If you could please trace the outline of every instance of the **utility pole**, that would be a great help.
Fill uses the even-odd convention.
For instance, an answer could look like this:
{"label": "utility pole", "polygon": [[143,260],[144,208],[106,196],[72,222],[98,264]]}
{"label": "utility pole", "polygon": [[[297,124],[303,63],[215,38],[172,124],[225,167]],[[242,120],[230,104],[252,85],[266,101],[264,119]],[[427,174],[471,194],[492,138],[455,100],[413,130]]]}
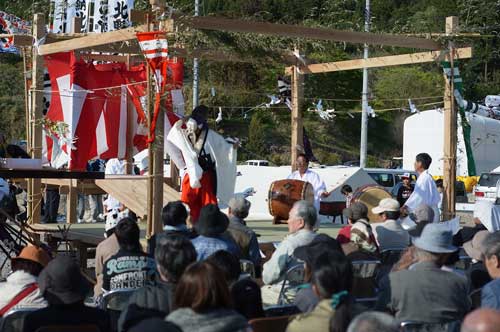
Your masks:
{"label": "utility pole", "polygon": [[[198,58],[194,58],[193,61],[193,86],[192,90],[193,96],[193,109],[198,106],[199,102],[199,62]],[[199,0],[195,0],[195,7],[194,16],[199,16]]]}
{"label": "utility pole", "polygon": [[[367,148],[368,124],[368,69],[363,67],[363,79],[362,102],[362,110],[361,129],[360,152],[360,168],[366,168]],[[365,32],[370,32],[370,0],[366,0],[365,7]],[[369,53],[369,49],[368,44],[364,43],[364,59],[368,59]]]}

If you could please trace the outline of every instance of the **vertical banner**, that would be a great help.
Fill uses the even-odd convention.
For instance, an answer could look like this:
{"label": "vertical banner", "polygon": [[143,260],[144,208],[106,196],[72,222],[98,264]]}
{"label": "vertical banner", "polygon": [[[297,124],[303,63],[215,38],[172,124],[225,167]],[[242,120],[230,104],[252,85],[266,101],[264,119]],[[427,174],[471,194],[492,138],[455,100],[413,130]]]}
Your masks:
{"label": "vertical banner", "polygon": [[121,29],[131,27],[131,22],[130,18],[131,12],[134,6],[134,0],[108,0],[108,31]]}
{"label": "vertical banner", "polygon": [[151,121],[149,144],[153,142],[155,138],[156,123],[160,109],[160,100],[165,88],[167,77],[168,63],[168,43],[165,32],[158,31],[156,32],[147,32],[137,33],[137,38],[141,49],[152,71],[155,81],[155,100],[153,117]]}
{"label": "vertical banner", "polygon": [[66,23],[67,1],[65,0],[55,0],[54,5],[54,11],[52,27],[52,32],[55,33],[65,33],[66,31]]}
{"label": "vertical banner", "polygon": [[99,33],[108,31],[108,0],[95,0],[93,4],[94,4],[94,10],[93,19],[94,23],[93,32],[95,32]]}

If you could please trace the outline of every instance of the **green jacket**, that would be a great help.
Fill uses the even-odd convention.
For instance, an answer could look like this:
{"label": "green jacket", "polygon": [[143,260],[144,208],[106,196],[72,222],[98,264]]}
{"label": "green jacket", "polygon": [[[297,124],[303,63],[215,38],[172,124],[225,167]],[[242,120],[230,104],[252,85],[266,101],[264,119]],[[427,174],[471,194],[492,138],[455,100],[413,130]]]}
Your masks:
{"label": "green jacket", "polygon": [[295,317],[290,323],[287,328],[286,332],[301,332],[305,331],[324,332],[328,332],[330,319],[334,313],[334,310],[331,306],[331,299],[324,299],[319,302],[315,308],[315,309],[308,313],[302,314]]}

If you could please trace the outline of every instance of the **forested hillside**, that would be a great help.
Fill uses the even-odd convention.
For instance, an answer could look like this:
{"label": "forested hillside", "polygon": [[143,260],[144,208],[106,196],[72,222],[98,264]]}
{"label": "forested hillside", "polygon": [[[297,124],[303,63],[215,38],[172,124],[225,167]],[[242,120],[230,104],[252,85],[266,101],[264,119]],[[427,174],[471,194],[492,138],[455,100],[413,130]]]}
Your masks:
{"label": "forested hillside", "polygon": [[[179,36],[179,41],[190,47],[201,47],[223,49],[236,52],[249,62],[226,63],[201,61],[201,102],[213,107],[213,120],[222,107],[223,120],[216,128],[226,134],[240,137],[244,143],[240,155],[241,161],[250,158],[268,159],[277,164],[289,163],[290,139],[290,112],[283,103],[270,107],[254,107],[271,101],[267,95],[277,95],[277,77],[284,73],[284,66],[279,55],[298,46],[310,61],[320,62],[362,58],[362,45],[288,39],[240,34],[197,32],[193,34]],[[461,33],[482,33],[482,37],[458,37],[456,45],[473,45],[473,59],[460,62],[467,100],[481,101],[487,94],[500,94],[500,0],[371,0],[371,30],[377,32],[414,34],[421,33],[444,32],[445,16],[459,15]],[[305,76],[305,127],[310,137],[315,155],[321,163],[332,164],[358,159],[359,148],[362,72],[358,70]],[[385,166],[391,158],[402,154],[402,123],[410,113],[395,108],[408,109],[409,97],[421,111],[438,105],[426,105],[442,101],[443,89],[442,70],[437,63],[407,66],[370,70],[370,103],[378,117],[369,119],[369,165]],[[357,31],[363,31],[364,1],[346,0],[201,0],[201,14],[243,18],[251,20],[318,26]],[[0,110],[2,114],[0,129],[14,140],[23,135],[24,109],[21,59],[0,54],[2,77],[0,84]],[[33,11],[47,11],[49,0],[19,1],[0,0],[0,9],[27,19],[31,18]],[[332,121],[324,121],[315,113],[307,112],[320,98],[325,109],[334,108],[338,114]],[[370,56],[407,53],[421,50],[384,47],[370,47]],[[183,13],[193,14],[193,0],[175,0],[168,3]],[[186,60],[185,92],[189,108],[191,103],[191,62]],[[136,0],[137,7],[147,8],[147,1]]]}

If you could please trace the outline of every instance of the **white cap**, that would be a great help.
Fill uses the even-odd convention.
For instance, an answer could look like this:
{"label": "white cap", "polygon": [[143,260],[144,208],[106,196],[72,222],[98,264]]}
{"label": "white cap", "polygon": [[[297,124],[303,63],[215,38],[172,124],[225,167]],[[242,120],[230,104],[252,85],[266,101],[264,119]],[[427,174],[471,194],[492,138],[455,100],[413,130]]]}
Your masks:
{"label": "white cap", "polygon": [[395,212],[400,210],[400,205],[398,201],[392,198],[384,198],[386,199],[382,199],[376,207],[372,208],[372,212],[375,214],[379,214],[388,211]]}
{"label": "white cap", "polygon": [[401,177],[402,179],[405,178],[411,179],[410,173],[404,173]]}
{"label": "white cap", "polygon": [[106,217],[105,230],[106,232],[111,229],[113,228],[117,225],[120,218],[120,211],[117,209],[113,209],[107,213]]}

